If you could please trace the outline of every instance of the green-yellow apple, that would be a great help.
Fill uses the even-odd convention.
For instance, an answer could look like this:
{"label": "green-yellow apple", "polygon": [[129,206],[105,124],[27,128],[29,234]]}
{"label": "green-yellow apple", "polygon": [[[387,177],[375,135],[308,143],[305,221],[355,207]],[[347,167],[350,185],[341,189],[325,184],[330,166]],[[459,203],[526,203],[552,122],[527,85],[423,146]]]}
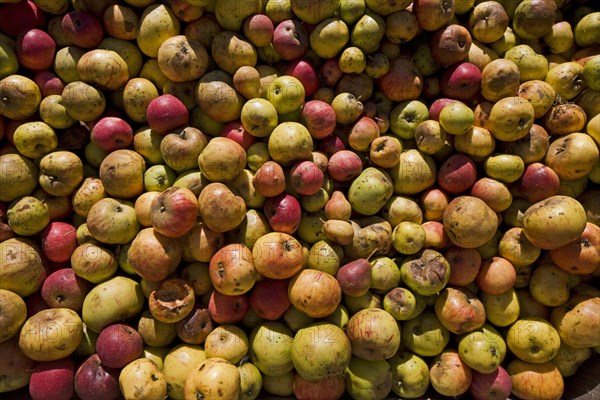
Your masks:
{"label": "green-yellow apple", "polygon": [[25,236],[31,236],[42,231],[47,226],[50,221],[49,209],[45,203],[33,196],[26,196],[14,201],[10,204],[6,213],[9,227],[18,235]]}
{"label": "green-yellow apple", "polygon": [[226,398],[238,398],[240,391],[240,375],[236,366],[225,359],[216,357],[218,358],[208,358],[196,365],[188,375],[184,385],[184,398],[195,398],[200,397],[208,399],[221,397]]}
{"label": "green-yellow apple", "polygon": [[51,152],[57,148],[58,144],[58,138],[53,128],[45,122],[39,121],[27,122],[20,125],[15,130],[13,138],[14,144],[18,152],[29,158],[39,158]]}
{"label": "green-yellow apple", "polygon": [[[135,211],[134,204],[130,202],[107,197],[99,200],[89,210],[86,220],[87,226],[92,236],[101,242],[108,244],[124,244],[130,242],[137,234],[141,227],[137,220]],[[107,219],[107,214],[113,217]]]}
{"label": "green-yellow apple", "polygon": [[404,398],[421,398],[426,392],[430,382],[429,375],[429,367],[423,359],[415,354],[408,351],[398,351],[393,357],[387,360],[392,369],[392,377],[393,383],[392,388],[392,392],[397,395]]}
{"label": "green-yellow apple", "polygon": [[305,98],[305,89],[301,82],[295,77],[288,75],[284,75],[275,79],[269,86],[266,95],[267,100],[273,105],[279,114],[287,114],[299,109],[304,102]]}
{"label": "green-yellow apple", "polygon": [[146,398],[166,398],[167,394],[167,382],[164,375],[155,362],[147,358],[138,358],[125,366],[120,372],[119,377],[119,386],[124,397],[127,398],[141,397]]}
{"label": "green-yellow apple", "polygon": [[185,380],[187,376],[195,366],[206,359],[206,355],[204,350],[200,345],[179,344],[171,349],[165,357],[162,369],[168,386],[168,393],[169,397],[175,400],[184,400],[184,390]]}
{"label": "green-yellow apple", "polygon": [[0,154],[0,184],[2,188],[0,195],[0,201],[6,202],[10,202],[20,197],[26,196],[31,194],[37,185],[38,167],[28,158],[16,153]]}
{"label": "green-yellow apple", "polygon": [[506,355],[507,349],[506,344],[501,334],[490,324],[485,324],[480,328],[467,334],[462,335],[459,339],[458,346],[458,351],[463,361],[471,368],[481,373],[492,373],[501,364]]}
{"label": "green-yellow apple", "polygon": [[561,340],[557,330],[553,326],[550,322],[542,318],[536,317],[528,317],[517,320],[509,329],[506,335],[506,342],[512,353],[522,361],[534,363],[542,363],[550,361],[557,354]]}

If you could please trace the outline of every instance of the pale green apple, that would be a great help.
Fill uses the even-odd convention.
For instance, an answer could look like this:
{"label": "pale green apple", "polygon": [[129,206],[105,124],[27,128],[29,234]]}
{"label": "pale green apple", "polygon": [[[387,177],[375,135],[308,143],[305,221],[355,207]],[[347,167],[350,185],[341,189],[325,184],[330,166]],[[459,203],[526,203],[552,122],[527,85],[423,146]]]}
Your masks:
{"label": "pale green apple", "polygon": [[522,361],[536,363],[543,363],[552,360],[556,355],[559,349],[561,341],[560,337],[557,331],[549,321],[539,317],[528,317],[517,320],[509,329],[506,334],[506,342],[511,352]]}
{"label": "pale green apple", "polygon": [[505,357],[507,352],[506,344],[501,334],[490,324],[484,324],[482,327],[474,331],[463,335],[459,338],[458,349],[461,359],[471,368],[483,374],[492,373],[501,364]]}
{"label": "pale green apple", "polygon": [[55,150],[58,145],[58,138],[53,128],[45,122],[38,121],[20,124],[14,132],[13,140],[18,152],[27,157],[32,159],[41,157]]}
{"label": "pale green apple", "polygon": [[278,114],[287,114],[299,109],[304,102],[305,98],[305,92],[304,87],[298,79],[292,76],[284,75],[275,79],[269,86],[267,93],[267,99],[275,108]]}
{"label": "pale green apple", "polygon": [[156,191],[161,192],[172,186],[177,177],[175,171],[171,168],[166,165],[158,164],[160,165],[154,165],[147,169],[144,174],[144,185],[145,191]]}
{"label": "pale green apple", "polygon": [[400,103],[393,108],[390,114],[390,130],[396,135],[402,139],[408,140],[414,138],[416,128],[421,123],[429,119],[429,111],[427,106],[422,102],[418,100],[409,100]]}
{"label": "pale green apple", "polygon": [[50,221],[49,209],[45,203],[33,196],[25,196],[11,203],[7,209],[8,224],[15,234],[23,236],[31,236],[43,230]]}
{"label": "pale green apple", "polygon": [[392,392],[400,397],[409,399],[420,398],[425,395],[430,383],[429,374],[429,367],[423,359],[415,354],[408,351],[399,351],[391,358],[387,360],[392,369],[392,377],[393,383],[392,388]]}
{"label": "pale green apple", "polygon": [[256,137],[265,137],[269,135],[278,124],[278,112],[274,105],[268,100],[260,98],[254,98],[247,101],[242,108],[240,119],[242,125],[247,132]]}
{"label": "pale green apple", "polygon": [[346,46],[350,38],[350,33],[348,27],[345,22],[337,18],[328,18],[317,25],[312,31],[309,38],[310,46],[319,57],[324,58],[331,58],[337,56],[340,51]]}
{"label": "pale green apple", "polygon": [[439,123],[443,130],[452,135],[463,135],[473,128],[474,118],[474,114],[471,108],[460,102],[455,102],[445,106],[440,113],[439,118]]}

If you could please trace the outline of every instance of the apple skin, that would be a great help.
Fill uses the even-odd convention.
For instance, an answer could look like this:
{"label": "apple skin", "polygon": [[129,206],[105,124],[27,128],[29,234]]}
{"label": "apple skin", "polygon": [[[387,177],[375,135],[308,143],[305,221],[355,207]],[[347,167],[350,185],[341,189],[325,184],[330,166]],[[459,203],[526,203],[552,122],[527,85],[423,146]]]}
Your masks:
{"label": "apple skin", "polygon": [[311,62],[306,59],[296,59],[287,66],[284,72],[285,75],[295,76],[304,86],[306,96],[311,96],[319,89],[320,85],[319,77],[316,70]]}
{"label": "apple skin", "polygon": [[91,13],[85,10],[74,10],[64,15],[61,24],[65,37],[75,45],[84,49],[92,49],[97,48],[103,38],[104,34],[103,28],[98,18]]}
{"label": "apple skin", "polygon": [[150,218],[153,228],[162,234],[168,237],[179,237],[190,231],[195,224],[198,217],[198,207],[197,198],[191,190],[181,187],[170,187],[156,196],[152,201],[150,208]]}
{"label": "apple skin", "polygon": [[29,386],[29,393],[33,400],[68,400],[72,398],[74,394],[74,378],[76,366],[73,357],[68,357],[53,361],[41,362],[36,365],[30,379]]}
{"label": "apple skin", "polygon": [[51,307],[62,307],[71,309],[78,312],[82,309],[84,298],[91,290],[93,286],[90,282],[80,277],[76,276],[72,268],[62,268],[53,272],[45,279],[40,292],[42,298],[47,305]]}
{"label": "apple skin", "polygon": [[[307,128],[313,139],[322,139],[332,134],[336,126],[336,117],[335,112],[332,106],[324,101],[320,100],[310,100],[304,104],[301,113],[301,121]],[[305,85],[305,89],[308,95],[308,90]]]}
{"label": "apple skin", "polygon": [[243,126],[240,120],[237,120],[226,123],[220,131],[220,136],[225,137],[231,139],[239,144],[247,151],[250,146],[256,142],[256,137],[250,134]]}
{"label": "apple skin", "polygon": [[250,296],[250,306],[258,316],[264,319],[274,321],[282,317],[291,304],[287,293],[289,280],[287,279],[275,279],[265,278],[255,284]]}
{"label": "apple skin", "polygon": [[225,295],[215,290],[211,294],[208,304],[208,309],[211,319],[218,324],[233,324],[241,322],[250,307],[249,294],[247,293],[235,296]]}
{"label": "apple skin", "polygon": [[493,372],[486,375],[474,370],[472,372],[472,380],[470,388],[470,393],[475,400],[504,400],[510,396],[512,388],[512,383],[510,377],[506,371],[502,366],[500,366]]}
{"label": "apple skin", "polygon": [[330,157],[328,165],[328,174],[335,180],[341,182],[348,182],[359,176],[363,168],[363,164],[361,158],[354,152],[350,150],[339,150]]}
{"label": "apple skin", "polygon": [[108,152],[129,147],[133,140],[133,130],[127,121],[118,117],[104,117],[94,124],[90,134],[90,139],[92,143],[101,149]]}
{"label": "apple skin", "polygon": [[26,31],[21,31],[17,39],[16,54],[20,65],[31,70],[39,71],[48,69],[52,67],[56,48],[56,44],[53,38],[47,33],[42,30],[36,28]]}
{"label": "apple skin", "polygon": [[470,157],[459,153],[457,153],[449,157],[441,166],[438,172],[437,182],[440,187],[445,191],[452,194],[457,194],[465,191],[471,187],[476,182],[477,176],[477,167]]}
{"label": "apple skin", "polygon": [[76,228],[72,225],[65,222],[55,221],[56,222],[51,222],[41,231],[41,247],[44,254],[50,261],[57,262],[64,262],[70,260],[72,254],[77,246],[76,233]]}
{"label": "apple skin", "polygon": [[36,28],[42,29],[46,25],[47,19],[46,13],[37,7],[34,1],[29,0],[13,3],[5,4],[0,7],[0,32],[1,32],[15,39],[21,31]]}
{"label": "apple skin", "polygon": [[523,197],[532,203],[536,203],[547,198],[558,194],[560,187],[560,178],[554,170],[547,166],[538,162],[534,162],[534,163],[527,165],[523,174],[520,178],[516,185],[519,195]]}
{"label": "apple skin", "polygon": [[79,367],[75,373],[74,382],[74,388],[75,392],[80,398],[88,400],[116,400],[121,398],[121,393],[118,381],[120,370],[107,367],[101,363],[99,356],[95,353],[87,358]]}
{"label": "apple skin", "polygon": [[443,74],[440,81],[440,87],[441,95],[445,97],[461,100],[468,100],[474,96],[479,92],[481,81],[481,72],[479,68],[473,64],[468,62],[463,62],[450,66]]}
{"label": "apple skin", "polygon": [[170,94],[164,94],[151,100],[148,105],[146,111],[146,116],[148,124],[152,130],[161,135],[165,135],[176,129],[188,124],[189,120],[189,112],[183,102],[176,97]]}
{"label": "apple skin", "polygon": [[285,60],[294,60],[303,56],[307,51],[309,44],[308,34],[304,26],[300,21],[290,19],[280,22],[275,28],[272,41],[273,46],[277,53]]}
{"label": "apple skin", "polygon": [[125,324],[117,323],[105,327],[99,334],[96,344],[96,351],[101,362],[107,367],[118,369],[122,368],[132,361],[138,358],[142,355],[144,347],[144,343],[140,334],[135,329],[130,326]]}
{"label": "apple skin", "polygon": [[290,184],[297,193],[301,195],[312,195],[318,192],[323,185],[324,179],[323,171],[314,162],[306,160],[297,163],[292,166],[290,170]]}
{"label": "apple skin", "polygon": [[291,235],[298,230],[301,218],[301,206],[298,200],[294,196],[284,193],[282,193],[276,196],[268,198],[265,202],[263,210],[265,216],[266,216],[270,226],[275,231],[286,233]]}

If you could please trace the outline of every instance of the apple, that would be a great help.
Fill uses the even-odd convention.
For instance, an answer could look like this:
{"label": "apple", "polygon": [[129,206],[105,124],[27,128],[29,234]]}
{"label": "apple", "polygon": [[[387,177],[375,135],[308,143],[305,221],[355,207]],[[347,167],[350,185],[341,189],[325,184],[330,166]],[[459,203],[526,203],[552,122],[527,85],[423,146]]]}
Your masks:
{"label": "apple", "polygon": [[266,278],[256,283],[250,295],[250,306],[258,316],[266,320],[275,321],[282,317],[287,310],[291,305],[290,301],[287,294],[289,280],[285,279],[273,279]]}
{"label": "apple", "polygon": [[236,366],[227,360],[222,358],[217,357],[215,358],[208,358],[196,365],[188,375],[185,381],[184,390],[184,398],[215,398],[219,397],[235,399],[239,397],[240,391],[240,374]]}
{"label": "apple", "polygon": [[436,392],[444,396],[459,396],[467,392],[471,384],[472,378],[472,370],[460,357],[459,353],[453,349],[446,349],[432,360],[430,370],[430,383]]}
{"label": "apple", "polygon": [[486,322],[486,314],[483,303],[469,290],[465,288],[460,288],[446,287],[441,291],[439,296],[435,302],[435,311],[441,323],[451,332],[459,335],[479,329]]}
{"label": "apple", "polygon": [[67,400],[72,398],[74,394],[74,379],[76,367],[75,361],[71,356],[57,360],[38,363],[31,374],[29,385],[29,393],[33,400]]}
{"label": "apple", "polygon": [[293,76],[287,75],[282,75],[275,79],[269,86],[267,90],[267,98],[275,107],[279,114],[287,114],[298,110],[305,100],[305,89],[301,81]]}
{"label": "apple", "polygon": [[469,62],[462,62],[451,66],[446,69],[441,78],[440,83],[441,95],[445,97],[461,100],[469,100],[479,92],[481,81],[481,71],[477,66]]}
{"label": "apple", "polygon": [[246,150],[253,144],[256,142],[256,137],[249,132],[244,126],[240,120],[236,120],[234,121],[228,122],[221,128],[220,136],[231,139],[240,145]]}
{"label": "apple", "polygon": [[167,394],[167,383],[163,373],[156,363],[152,360],[148,358],[139,358],[124,366],[120,373],[118,381],[121,393],[126,398],[142,397],[143,398],[153,398],[157,399],[166,398]]}
{"label": "apple", "polygon": [[92,49],[97,48],[103,38],[104,32],[101,22],[98,18],[88,11],[84,10],[74,10],[64,14],[61,24],[63,32],[67,40],[79,47],[86,49]]}
{"label": "apple", "polygon": [[16,39],[20,32],[36,28],[43,29],[47,22],[47,14],[37,6],[35,2],[31,0],[25,0],[27,1],[12,2],[7,4],[3,4],[0,8],[0,31],[5,34]]}
{"label": "apple", "polygon": [[209,333],[204,343],[204,347],[206,358],[214,358],[218,357],[223,358],[234,364],[238,364],[248,352],[249,348],[249,343],[247,335],[243,329],[235,325],[224,324],[217,327]]}
{"label": "apple", "polygon": [[341,182],[350,182],[360,175],[363,169],[363,162],[355,151],[342,149],[336,152],[330,156],[327,171],[330,176],[335,180]]}
{"label": "apple", "polygon": [[431,52],[434,60],[439,66],[446,67],[456,63],[461,62],[467,58],[472,42],[471,34],[469,33],[468,29],[461,25],[455,24],[450,24],[435,31],[430,40]]}
{"label": "apple", "polygon": [[143,349],[144,343],[139,333],[133,328],[126,324],[116,323],[103,328],[98,337],[96,344],[96,350],[102,364],[110,368],[120,369],[141,356]]}
{"label": "apple", "polygon": [[44,31],[39,29],[33,29],[26,31],[21,31],[17,39],[16,55],[20,65],[31,70],[40,71],[49,69],[53,64],[56,47],[56,43],[50,35]]}
{"label": "apple", "polygon": [[135,235],[127,253],[128,259],[132,267],[139,275],[147,280],[154,282],[161,281],[174,272],[182,259],[182,246],[180,241],[174,238],[166,236],[151,228],[144,228]]}
{"label": "apple", "polygon": [[[247,151],[250,146],[256,142],[256,138],[265,137],[269,135],[278,124],[278,118],[277,111],[273,105],[265,99],[261,98],[252,98],[244,104],[241,112],[240,121],[236,121],[226,124],[223,129],[225,131],[228,125],[244,133],[242,140],[237,140]],[[234,136],[231,132],[227,137],[234,138]]]}
{"label": "apple", "polygon": [[160,151],[164,161],[169,167],[178,172],[186,171],[197,167],[197,163],[198,157],[202,151],[206,146],[208,142],[208,138],[199,129],[189,126],[167,134],[160,142]]}
{"label": "apple", "polygon": [[195,224],[198,217],[198,213],[197,198],[191,190],[181,187],[170,187],[156,196],[152,201],[150,207],[150,220],[153,228],[158,232],[168,237],[179,237],[190,231]]}
{"label": "apple", "polygon": [[[120,201],[113,198],[103,198],[95,203],[90,209],[86,218],[87,226],[91,234],[95,239],[107,244],[124,244],[130,242],[137,234],[140,229],[140,225],[137,221],[134,205],[128,201]],[[107,214],[113,218],[106,218]]]}
{"label": "apple", "polygon": [[461,101],[456,99],[450,98],[443,97],[435,99],[430,105],[429,108],[429,118],[433,120],[439,121],[439,116],[442,110],[448,105],[454,103],[460,103]]}
{"label": "apple", "polygon": [[303,378],[301,374],[296,373],[294,376],[293,388],[294,396],[300,400],[308,400],[318,398],[324,400],[335,400],[340,398],[343,396],[345,389],[345,382],[344,375],[340,374],[331,376],[317,380],[310,380]]}
{"label": "apple", "polygon": [[57,222],[50,222],[41,233],[41,247],[44,254],[50,261],[56,262],[60,262],[69,260],[73,252],[77,246],[76,239],[76,230],[74,226],[65,222],[55,221]]}
{"label": "apple", "polygon": [[214,329],[215,325],[211,318],[207,307],[199,302],[196,302],[191,312],[183,319],[176,323],[176,329],[177,335],[183,342],[194,345],[198,345],[203,343],[210,332]]}
{"label": "apple", "polygon": [[92,143],[101,149],[108,152],[129,147],[133,140],[133,131],[128,122],[118,117],[104,117],[95,123],[90,133],[90,139]]}
{"label": "apple", "polygon": [[283,193],[286,187],[286,179],[284,171],[280,164],[271,160],[264,162],[256,172],[253,178],[252,183],[256,191],[262,195],[268,197],[274,197]]}
{"label": "apple", "polygon": [[233,295],[225,295],[215,290],[211,293],[208,304],[208,309],[211,319],[218,324],[235,324],[241,322],[244,316],[250,307],[249,294]]}
{"label": "apple", "polygon": [[318,192],[321,188],[324,182],[324,175],[322,170],[312,161],[307,160],[305,161],[301,161],[293,165],[290,169],[290,183],[293,189],[300,195],[312,195]]}
{"label": "apple", "polygon": [[45,279],[40,292],[43,300],[49,307],[58,308],[62,307],[71,309],[78,312],[81,311],[85,297],[92,288],[92,284],[87,280],[80,277],[75,274],[72,268],[62,268],[52,273]]}
{"label": "apple", "polygon": [[273,39],[275,28],[272,20],[267,15],[261,14],[256,14],[245,18],[242,28],[244,35],[249,40],[257,47],[263,47],[269,45]]}
{"label": "apple", "polygon": [[269,232],[258,239],[255,243],[252,249],[252,253],[255,267],[260,274],[268,278],[277,279],[285,279],[290,278],[296,274],[302,267],[304,262],[304,251],[302,246],[298,239],[288,234],[281,232]]}
{"label": "apple", "polygon": [[514,359],[508,365],[506,369],[510,377],[512,384],[512,393],[520,398],[542,398],[552,400],[557,400],[563,397],[565,386],[564,380],[555,364],[551,361],[540,363],[536,363],[526,362],[519,359]]}
{"label": "apple", "polygon": [[307,128],[313,139],[322,139],[332,134],[336,125],[336,119],[335,112],[329,103],[319,100],[310,100],[304,104],[301,113],[301,121]]}
{"label": "apple", "polygon": [[463,103],[457,103],[449,104],[442,109],[439,115],[439,121],[440,125],[447,133],[458,136],[463,135],[470,131],[473,127],[475,118],[474,113],[470,108]]}
{"label": "apple", "polygon": [[458,351],[463,361],[472,369],[481,373],[492,373],[500,366],[507,354],[507,348],[506,343],[502,335],[490,324],[483,324],[480,328],[459,337],[458,344]]}
{"label": "apple", "polygon": [[146,169],[146,163],[144,159],[138,152],[128,149],[119,149],[109,153],[102,161],[100,165],[99,177],[107,193],[112,196],[123,199],[130,199],[139,196],[144,190],[144,173]]}
{"label": "apple", "polygon": [[304,87],[306,97],[311,96],[320,88],[320,80],[317,72],[310,60],[295,57],[285,69],[284,74],[295,77],[301,82]]}
{"label": "apple", "polygon": [[161,135],[165,135],[171,132],[188,124],[189,118],[189,113],[183,102],[171,94],[166,93],[159,96],[151,100],[148,104],[146,111],[146,117],[148,124],[153,131]]}
{"label": "apple", "polygon": [[472,371],[472,380],[469,392],[475,400],[504,400],[510,396],[512,389],[512,382],[510,377],[507,372],[502,366],[500,366],[493,372],[484,374],[476,371]]}

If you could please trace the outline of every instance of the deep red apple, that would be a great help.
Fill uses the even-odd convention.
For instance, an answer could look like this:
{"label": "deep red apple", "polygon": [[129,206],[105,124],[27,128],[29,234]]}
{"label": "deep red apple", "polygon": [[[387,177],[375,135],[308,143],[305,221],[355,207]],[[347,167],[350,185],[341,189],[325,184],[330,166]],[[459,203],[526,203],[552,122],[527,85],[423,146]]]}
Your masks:
{"label": "deep red apple", "polygon": [[327,157],[330,157],[337,152],[342,150],[346,150],[346,146],[343,140],[339,136],[335,135],[330,135],[318,141],[318,147],[319,151],[323,152]]}
{"label": "deep red apple", "polygon": [[308,130],[311,135],[314,139],[324,139],[333,133],[337,123],[335,111],[331,105],[321,100],[310,100],[304,104],[301,113],[301,122]]}
{"label": "deep red apple", "polygon": [[295,233],[299,226],[301,218],[301,206],[298,200],[293,196],[286,193],[282,193],[276,196],[267,198],[264,204],[263,211],[272,229],[275,231],[291,234]]}
{"label": "deep red apple", "polygon": [[85,49],[92,49],[97,47],[102,40],[104,33],[103,28],[99,19],[89,12],[84,10],[74,10],[76,11],[71,11],[64,15],[61,24],[65,37],[75,45]]}
{"label": "deep red apple", "polygon": [[539,162],[535,162],[527,166],[523,174],[516,184],[516,188],[521,196],[525,198],[532,203],[535,203],[557,194],[560,186],[560,179],[553,169]]}
{"label": "deep red apple", "polygon": [[94,286],[90,282],[75,275],[71,267],[65,267],[52,272],[44,281],[41,290],[41,294],[42,298],[47,305],[52,308],[68,308],[78,312],[82,309],[84,298],[91,290]]}
{"label": "deep red apple", "polygon": [[42,30],[36,28],[26,31],[21,31],[17,39],[16,54],[20,65],[31,70],[38,71],[45,70],[52,67],[56,48],[56,44],[54,40],[49,34]]}
{"label": "deep red apple", "polygon": [[118,381],[120,370],[111,368],[102,364],[98,354],[93,354],[86,359],[80,366],[75,373],[74,386],[75,393],[82,399],[91,400],[116,400],[121,398],[121,392]]}
{"label": "deep red apple", "polygon": [[289,279],[274,279],[266,278],[254,284],[250,297],[250,306],[259,317],[268,320],[276,320],[282,317],[286,310],[290,307],[291,303],[288,296],[288,287]]}
{"label": "deep red apple", "polygon": [[26,31],[35,28],[42,28],[46,25],[47,19],[46,14],[38,8],[34,1],[30,0],[26,0],[13,3],[3,4],[0,8],[0,32],[1,32],[15,39],[21,31]]}
{"label": "deep red apple", "polygon": [[123,119],[118,117],[104,117],[94,124],[90,134],[90,139],[92,143],[102,150],[109,152],[120,149],[125,149],[133,142],[133,130],[129,123]]}
{"label": "deep red apple", "polygon": [[298,59],[290,62],[285,70],[284,74],[296,77],[301,82],[304,87],[306,96],[310,96],[318,90],[320,86],[319,78],[316,70],[310,61],[305,59]]}
{"label": "deep red apple", "polygon": [[473,396],[474,400],[504,400],[510,396],[512,389],[512,382],[510,377],[506,371],[502,366],[499,366],[494,372],[487,374],[483,374],[474,370],[472,372],[472,380],[470,388],[470,394]]}
{"label": "deep red apple", "polygon": [[33,372],[32,372],[29,384],[29,394],[33,400],[70,400],[74,394],[74,378],[76,366],[72,357],[67,357],[58,360],[41,362],[37,363]]}
{"label": "deep red apple", "polygon": [[73,225],[65,222],[55,221],[48,224],[41,233],[41,244],[43,253],[50,261],[57,262],[62,262],[70,260],[71,255],[77,246],[76,229]]}
{"label": "deep red apple", "polygon": [[309,46],[309,42],[308,35],[303,25],[297,20],[290,19],[280,22],[275,28],[273,35],[272,43],[274,48],[281,57],[285,60],[293,60],[303,57]]}
{"label": "deep red apple", "polygon": [[319,68],[319,75],[323,81],[324,84],[330,87],[334,87],[342,77],[345,74],[340,70],[338,60],[337,58],[329,58],[324,61]]}
{"label": "deep red apple", "polygon": [[474,64],[467,62],[463,62],[450,66],[443,74],[440,81],[441,96],[462,100],[468,100],[479,92],[481,83],[481,70]]}
{"label": "deep red apple", "polygon": [[223,126],[220,132],[220,136],[229,138],[233,140],[242,146],[247,151],[249,147],[256,142],[256,137],[250,134],[243,126],[240,120],[236,120],[227,123]]}
{"label": "deep red apple", "polygon": [[290,172],[290,184],[297,193],[301,195],[311,195],[317,193],[323,185],[324,179],[324,175],[320,168],[314,162],[306,160],[298,162],[291,167]]}
{"label": "deep red apple", "polygon": [[429,118],[433,120],[439,121],[439,116],[443,108],[449,104],[460,102],[460,101],[455,99],[449,98],[438,98],[432,102],[429,108]]}
{"label": "deep red apple", "polygon": [[234,296],[226,295],[214,290],[209,298],[208,309],[211,319],[218,324],[234,324],[242,321],[246,313],[250,307],[249,294],[245,293],[241,295]]}
{"label": "deep red apple", "polygon": [[363,166],[362,161],[356,153],[350,150],[342,150],[331,155],[328,165],[328,174],[335,180],[341,182],[349,182],[358,176],[362,172]]}
{"label": "deep red apple", "polygon": [[198,217],[198,199],[191,190],[184,187],[171,187],[157,195],[152,201],[150,208],[150,218],[153,228],[164,236],[176,238],[182,236],[193,228]]}
{"label": "deep red apple", "polygon": [[465,155],[456,153],[449,157],[441,166],[438,172],[437,182],[440,187],[447,192],[453,194],[457,194],[465,191],[471,187],[477,180],[477,167],[471,158]]}
{"label": "deep red apple", "polygon": [[40,89],[43,98],[52,95],[61,95],[63,91],[65,84],[55,73],[50,70],[44,70],[42,71],[38,71],[34,74],[33,79]]}
{"label": "deep red apple", "polygon": [[189,113],[183,102],[176,97],[170,94],[164,94],[151,100],[147,107],[146,114],[148,124],[152,130],[159,134],[164,135],[178,128],[188,124],[189,120]]}
{"label": "deep red apple", "polygon": [[132,361],[140,357],[144,348],[144,343],[140,334],[132,327],[126,324],[118,323],[107,326],[100,331],[96,344],[96,350],[101,362],[106,366],[112,368],[122,368]]}

